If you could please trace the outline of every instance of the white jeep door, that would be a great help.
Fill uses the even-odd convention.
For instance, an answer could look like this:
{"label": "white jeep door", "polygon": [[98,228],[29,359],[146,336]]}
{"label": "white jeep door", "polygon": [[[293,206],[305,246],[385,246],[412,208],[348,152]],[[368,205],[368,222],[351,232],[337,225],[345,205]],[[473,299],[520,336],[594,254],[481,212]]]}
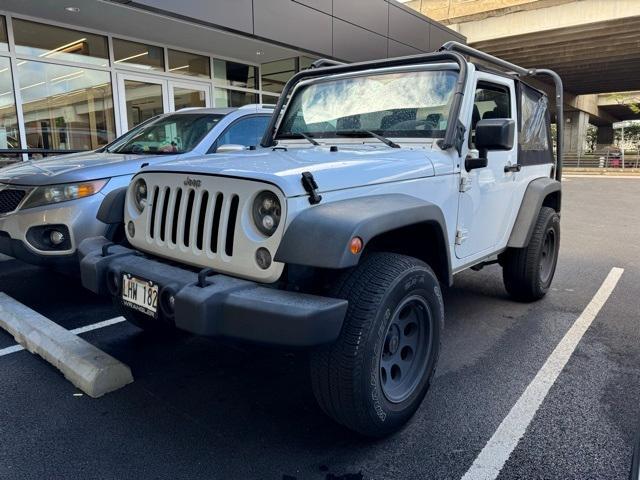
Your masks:
{"label": "white jeep door", "polygon": [[[513,202],[518,172],[505,172],[505,166],[517,163],[517,138],[518,132],[516,127],[513,149],[506,151],[487,151],[488,166],[466,172],[462,161],[461,181],[455,252],[458,258],[471,262],[476,258],[491,254],[499,240],[503,238],[512,221]],[[517,122],[517,109],[514,82],[510,79],[483,72],[477,72],[473,106],[467,113],[470,117],[465,124],[470,125],[469,140],[469,150],[474,149],[475,125],[479,120],[493,118],[510,118]]]}

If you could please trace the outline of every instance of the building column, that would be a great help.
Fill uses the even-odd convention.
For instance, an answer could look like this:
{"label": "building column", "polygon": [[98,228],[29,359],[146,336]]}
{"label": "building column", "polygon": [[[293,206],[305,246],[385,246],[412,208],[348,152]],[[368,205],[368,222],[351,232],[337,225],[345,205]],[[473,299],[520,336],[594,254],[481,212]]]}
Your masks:
{"label": "building column", "polygon": [[597,128],[596,151],[601,151],[606,147],[612,145],[614,141],[614,135],[613,124],[609,125],[603,126],[598,126]]}
{"label": "building column", "polygon": [[580,111],[571,111],[569,112],[565,112],[564,121],[565,120],[563,137],[564,151],[568,153],[572,153],[582,155],[584,153],[589,117],[587,113]]}

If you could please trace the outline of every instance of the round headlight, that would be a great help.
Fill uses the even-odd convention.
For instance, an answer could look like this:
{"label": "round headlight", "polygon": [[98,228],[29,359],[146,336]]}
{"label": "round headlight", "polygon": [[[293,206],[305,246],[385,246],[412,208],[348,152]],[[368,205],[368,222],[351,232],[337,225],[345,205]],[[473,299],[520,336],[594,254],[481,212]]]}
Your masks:
{"label": "round headlight", "polygon": [[271,236],[276,230],[280,222],[281,216],[281,206],[277,196],[273,193],[269,191],[263,191],[255,198],[252,211],[254,223],[259,231],[266,236]]}
{"label": "round headlight", "polygon": [[133,187],[133,196],[134,204],[138,211],[142,212],[146,206],[147,202],[147,187],[146,182],[142,179],[137,179]]}

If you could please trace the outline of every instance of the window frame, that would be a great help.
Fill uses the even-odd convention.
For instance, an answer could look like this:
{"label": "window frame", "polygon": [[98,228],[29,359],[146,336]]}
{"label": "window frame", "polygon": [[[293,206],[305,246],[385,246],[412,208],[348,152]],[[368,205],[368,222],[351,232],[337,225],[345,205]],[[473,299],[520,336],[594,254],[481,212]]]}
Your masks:
{"label": "window frame", "polygon": [[[484,79],[477,79],[473,91],[473,100],[471,108],[469,126],[470,124],[468,139],[468,149],[475,149],[475,142],[473,141],[475,137],[475,125],[473,125],[473,112],[476,105],[476,94],[479,89],[485,89],[495,91],[502,91],[507,94],[508,102],[508,109],[510,113],[509,117],[505,117],[518,122],[518,118],[513,118],[513,108],[510,89],[508,85],[494,82]],[[520,97],[516,97],[517,116],[519,116],[518,99]],[[504,117],[495,117],[499,119]],[[478,121],[482,120],[482,117],[478,120]]]}
{"label": "window frame", "polygon": [[248,115],[244,115],[240,117],[235,119],[228,125],[225,128],[215,139],[212,144],[207,151],[206,154],[214,154],[217,150],[220,145],[220,140],[229,130],[242,121],[253,118],[260,117],[264,117],[268,119],[272,116],[268,113],[253,113]]}
{"label": "window frame", "polygon": [[517,119],[517,143],[518,163],[524,166],[550,164],[555,165],[555,157],[553,149],[554,139],[551,133],[551,116],[548,100],[547,107],[545,114],[545,118],[547,141],[547,150],[525,150],[521,149],[520,138],[520,130],[522,126],[522,98],[524,89],[528,89],[541,95],[546,97],[545,93],[518,79],[515,85],[516,97]]}

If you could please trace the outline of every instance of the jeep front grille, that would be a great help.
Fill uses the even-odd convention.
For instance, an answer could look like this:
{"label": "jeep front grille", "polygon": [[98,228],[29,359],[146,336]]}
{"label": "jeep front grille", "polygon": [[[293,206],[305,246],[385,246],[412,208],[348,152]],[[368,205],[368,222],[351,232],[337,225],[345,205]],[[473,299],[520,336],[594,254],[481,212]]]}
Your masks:
{"label": "jeep front grille", "polygon": [[153,189],[150,201],[150,207],[147,235],[159,245],[166,243],[180,247],[213,254],[223,252],[230,258],[233,254],[233,247],[239,199],[237,194],[226,195],[221,192],[212,192],[185,187],[172,188],[168,186],[162,187],[157,186]]}
{"label": "jeep front grille", "polygon": [[[160,172],[144,172],[135,178],[143,178],[147,184],[148,198],[147,206],[140,215],[131,202],[131,189],[127,195],[126,222],[132,221],[134,236],[127,230],[127,238],[132,246],[148,253],[195,267],[208,267],[218,272],[259,281],[272,282],[278,279],[284,266],[274,261],[268,269],[261,269],[256,262],[256,253],[259,248],[266,248],[274,258],[282,236],[286,214],[286,199],[278,188],[260,181],[217,176],[199,176]],[[266,189],[278,195],[282,206],[282,223],[271,237],[265,237],[256,228],[251,214],[252,203],[258,194]]]}
{"label": "jeep front grille", "polygon": [[22,189],[4,188],[6,189],[0,189],[0,214],[4,214],[12,212],[16,210],[28,192]]}

